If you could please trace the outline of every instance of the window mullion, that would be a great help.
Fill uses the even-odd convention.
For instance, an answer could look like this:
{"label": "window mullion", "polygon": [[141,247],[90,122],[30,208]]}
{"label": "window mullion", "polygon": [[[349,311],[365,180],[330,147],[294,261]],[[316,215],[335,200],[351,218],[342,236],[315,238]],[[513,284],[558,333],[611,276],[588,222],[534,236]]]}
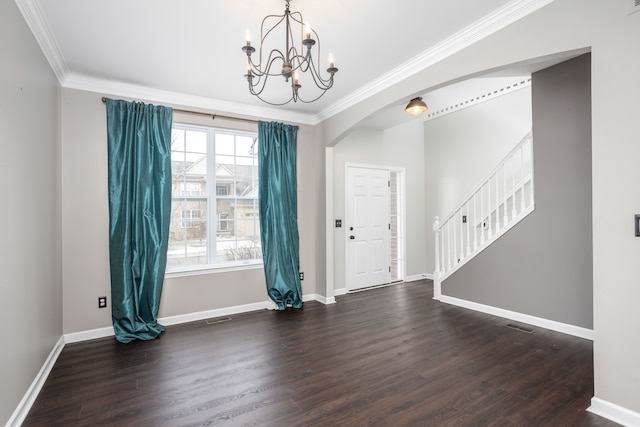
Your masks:
{"label": "window mullion", "polygon": [[208,264],[212,265],[216,263],[217,251],[217,223],[216,182],[216,166],[215,143],[215,133],[213,129],[209,129],[207,140],[207,193],[207,229],[208,237],[207,241],[208,247]]}
{"label": "window mullion", "polygon": [[[188,234],[187,230],[184,226],[180,228],[183,235],[183,249],[185,257],[189,256],[188,255],[188,248],[186,243]],[[186,132],[184,132],[182,136],[183,136],[182,140],[182,144],[186,147]],[[181,187],[186,185],[186,178],[184,174],[182,177],[182,181],[180,184]],[[186,150],[183,150],[183,154],[182,159],[185,165],[186,163]],[[182,203],[187,202],[183,195],[182,199]],[[182,224],[184,223],[182,219]],[[182,211],[181,214],[182,216]]]}

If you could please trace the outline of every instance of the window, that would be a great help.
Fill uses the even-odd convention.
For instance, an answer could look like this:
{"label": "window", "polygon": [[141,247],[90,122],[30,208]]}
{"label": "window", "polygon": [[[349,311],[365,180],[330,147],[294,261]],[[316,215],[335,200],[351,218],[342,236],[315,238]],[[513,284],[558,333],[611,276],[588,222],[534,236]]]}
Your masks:
{"label": "window", "polygon": [[192,210],[187,209],[182,211],[182,227],[187,228],[198,227],[201,221],[200,210],[196,209]]}
{"label": "window", "polygon": [[198,182],[183,182],[182,185],[182,190],[181,195],[184,196],[199,196],[200,194],[200,183]]}
{"label": "window", "polygon": [[167,268],[168,272],[260,263],[262,255],[260,241],[258,195],[258,147],[257,134],[174,123],[172,131],[172,206]]}
{"label": "window", "polygon": [[228,190],[229,190],[227,185],[216,185],[216,196],[228,196]]}
{"label": "window", "polygon": [[218,230],[221,232],[225,232],[229,231],[229,225],[228,221],[229,215],[226,213],[220,213],[219,216],[218,226]]}

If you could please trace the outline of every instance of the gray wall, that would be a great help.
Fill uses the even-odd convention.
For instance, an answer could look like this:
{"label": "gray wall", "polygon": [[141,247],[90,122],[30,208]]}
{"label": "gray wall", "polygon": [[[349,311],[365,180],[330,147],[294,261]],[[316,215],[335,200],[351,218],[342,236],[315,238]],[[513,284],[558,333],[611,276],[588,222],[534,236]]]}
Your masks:
{"label": "gray wall", "polygon": [[[97,296],[110,294],[110,281],[108,247],[108,223],[106,114],[101,94],[65,88],[62,92],[62,140],[63,184],[62,208],[64,303],[63,330],[65,334],[92,330],[111,326],[111,311],[97,308]],[[298,223],[300,239],[300,265],[306,276],[301,287],[305,295],[324,294],[326,290],[324,266],[325,240],[318,236],[318,224],[324,225],[324,147],[319,143],[316,126],[301,125],[298,134]],[[194,274],[172,274],[165,280],[159,312],[160,318],[266,302],[267,298],[263,269],[259,267],[234,271],[211,271]],[[175,112],[174,122],[212,125],[211,118]],[[243,124],[216,119],[216,126],[238,128],[257,131],[257,124]]]}
{"label": "gray wall", "polygon": [[444,282],[442,294],[586,328],[593,328],[591,176],[591,126],[590,55],[584,55],[536,73],[532,77],[534,158],[535,211],[523,221]]}
{"label": "gray wall", "polygon": [[59,89],[56,78],[13,1],[1,1],[0,6],[0,142],[2,149],[0,160],[0,223],[2,227],[2,252],[0,258],[0,334],[4,343],[0,356],[0,424],[5,425],[61,335],[61,293],[59,235],[59,163],[58,134]]}

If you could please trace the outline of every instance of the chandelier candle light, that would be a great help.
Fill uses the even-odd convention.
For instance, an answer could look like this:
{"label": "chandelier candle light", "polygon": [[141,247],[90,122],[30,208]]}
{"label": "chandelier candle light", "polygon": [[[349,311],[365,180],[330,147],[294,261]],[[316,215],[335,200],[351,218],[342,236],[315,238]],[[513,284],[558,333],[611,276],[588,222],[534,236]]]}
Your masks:
{"label": "chandelier candle light", "polygon": [[[248,82],[250,93],[265,102],[272,105],[285,105],[292,101],[297,102],[309,103],[317,100],[329,89],[333,86],[334,76],[338,70],[335,66],[333,56],[329,53],[329,67],[326,71],[330,75],[324,79],[317,68],[320,62],[320,41],[318,35],[308,22],[304,23],[303,18],[300,12],[291,12],[289,6],[290,0],[286,0],[286,7],[283,15],[267,15],[262,22],[258,62],[253,62],[252,55],[257,50],[251,44],[249,31],[247,31],[246,45],[241,48],[247,54],[247,72],[244,76]],[[290,89],[290,95],[279,95],[281,99],[267,100],[263,94],[265,90],[267,81],[269,76],[282,76]],[[276,33],[281,35],[284,30],[284,51],[274,48],[267,53],[267,37],[271,36],[269,42]],[[318,90],[312,90],[313,94],[302,97],[300,93],[302,77],[306,83],[314,82]],[[295,43],[294,33],[299,32],[300,45]],[[312,47],[318,43],[315,61],[312,53]],[[278,99],[278,94],[274,95],[272,90],[268,90],[269,94]],[[278,30],[281,24],[285,24]]]}

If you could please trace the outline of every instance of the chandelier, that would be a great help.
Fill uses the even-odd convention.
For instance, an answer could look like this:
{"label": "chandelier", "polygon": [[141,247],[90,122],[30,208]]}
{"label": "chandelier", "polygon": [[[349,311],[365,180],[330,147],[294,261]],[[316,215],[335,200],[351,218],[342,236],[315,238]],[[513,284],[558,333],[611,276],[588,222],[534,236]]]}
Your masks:
{"label": "chandelier", "polygon": [[[329,89],[333,86],[334,76],[338,69],[334,65],[333,55],[329,54],[329,66],[326,70],[328,76],[323,77],[318,68],[320,61],[320,42],[318,34],[309,26],[308,22],[304,23],[303,18],[300,12],[291,12],[289,6],[290,0],[286,0],[286,7],[283,15],[268,15],[262,20],[259,53],[256,63],[251,55],[257,50],[251,44],[249,32],[247,31],[246,45],[241,48],[247,54],[247,72],[244,76],[247,80],[250,93],[270,105],[285,105],[292,101],[297,102],[309,103],[317,100]],[[267,81],[270,76],[282,76],[289,89],[282,94],[280,90],[273,88],[267,89]],[[281,43],[284,37],[284,49],[280,51],[274,43],[275,35]],[[303,84],[311,86],[311,90],[301,90]],[[312,53],[312,49],[317,44],[315,59]]]}

